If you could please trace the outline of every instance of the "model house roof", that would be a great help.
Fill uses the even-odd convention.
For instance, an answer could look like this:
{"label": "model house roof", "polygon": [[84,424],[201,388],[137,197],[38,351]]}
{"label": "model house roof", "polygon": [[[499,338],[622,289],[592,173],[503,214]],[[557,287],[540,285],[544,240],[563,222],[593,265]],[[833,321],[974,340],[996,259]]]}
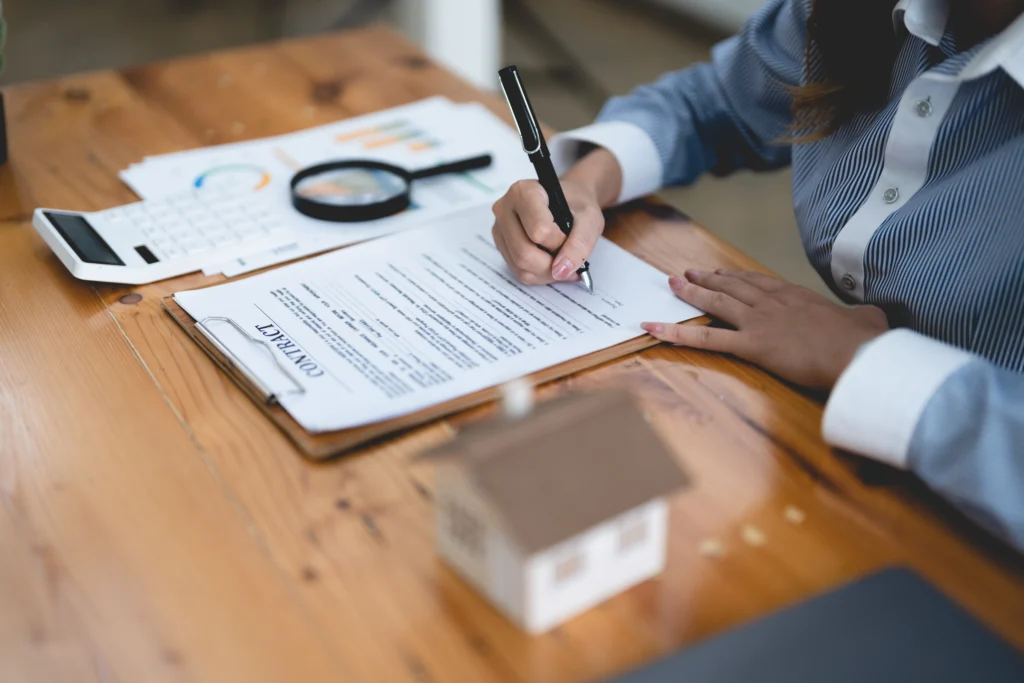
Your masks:
{"label": "model house roof", "polygon": [[539,404],[528,417],[514,422],[498,420],[467,429],[437,455],[451,457],[491,506],[506,531],[525,553],[534,553],[557,544],[647,502],[666,495],[688,484],[688,479],[675,458],[646,421],[627,392],[615,390],[581,394]]}

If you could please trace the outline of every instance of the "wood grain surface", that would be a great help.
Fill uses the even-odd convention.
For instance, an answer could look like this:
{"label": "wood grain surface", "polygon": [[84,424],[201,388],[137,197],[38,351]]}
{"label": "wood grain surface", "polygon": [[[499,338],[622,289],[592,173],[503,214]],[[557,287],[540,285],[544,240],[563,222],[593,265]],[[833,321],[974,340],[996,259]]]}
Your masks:
{"label": "wood grain surface", "polygon": [[[821,402],[738,360],[662,345],[544,386],[542,396],[614,385],[631,390],[697,482],[693,489],[672,501],[668,571],[540,638],[520,634],[438,561],[433,549],[432,467],[418,455],[493,410],[486,406],[426,425],[328,464],[311,464],[159,306],[163,296],[218,280],[194,275],[142,287],[92,286],[71,279],[27,223],[37,205],[89,211],[133,200],[116,173],[145,155],[282,133],[439,94],[461,101],[480,100],[504,116],[496,98],[475,91],[386,29],[374,28],[6,88],[12,159],[0,172],[0,657],[4,681],[415,682],[594,681],[887,565],[912,565],[1013,643],[1024,649],[1024,561],[968,524],[911,479],[830,451],[820,439]],[[679,213],[644,199],[611,214],[611,236],[648,259],[670,254],[677,268],[757,265]]]}

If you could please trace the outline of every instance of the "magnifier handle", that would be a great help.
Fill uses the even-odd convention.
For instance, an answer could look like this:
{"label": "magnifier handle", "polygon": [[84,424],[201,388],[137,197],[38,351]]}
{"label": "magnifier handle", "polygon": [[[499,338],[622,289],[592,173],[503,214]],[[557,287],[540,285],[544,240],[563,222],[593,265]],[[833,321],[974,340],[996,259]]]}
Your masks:
{"label": "magnifier handle", "polygon": [[491,154],[485,154],[479,156],[455,162],[448,163],[425,169],[420,170],[412,173],[410,177],[414,180],[452,173],[464,172],[489,167],[493,162]]}

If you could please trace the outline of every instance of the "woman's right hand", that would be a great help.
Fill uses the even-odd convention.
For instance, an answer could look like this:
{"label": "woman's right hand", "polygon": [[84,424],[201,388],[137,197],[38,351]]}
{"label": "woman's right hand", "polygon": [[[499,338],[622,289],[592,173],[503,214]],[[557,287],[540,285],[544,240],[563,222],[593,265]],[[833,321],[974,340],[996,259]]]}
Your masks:
{"label": "woman's right hand", "polygon": [[562,187],[574,219],[573,228],[568,238],[558,228],[548,207],[548,194],[536,180],[523,180],[516,183],[493,206],[495,222],[492,232],[496,246],[519,281],[527,285],[541,285],[577,279],[576,272],[591,253],[606,225],[597,191],[592,185],[567,178],[562,181]]}

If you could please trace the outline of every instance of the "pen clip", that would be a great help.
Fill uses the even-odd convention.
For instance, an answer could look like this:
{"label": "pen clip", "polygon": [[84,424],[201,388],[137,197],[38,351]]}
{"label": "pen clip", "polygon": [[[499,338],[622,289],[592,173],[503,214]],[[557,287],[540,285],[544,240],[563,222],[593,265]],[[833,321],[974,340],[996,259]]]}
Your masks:
{"label": "pen clip", "polygon": [[280,397],[263,384],[256,375],[243,364],[234,353],[230,352],[227,348],[209,328],[208,322],[225,322],[229,324],[245,338],[252,343],[267,351],[280,372],[296,387],[285,395],[301,395],[306,393],[306,389],[295,379],[272,350],[269,344],[265,341],[254,337],[232,318],[219,316],[209,316],[195,323],[225,356],[233,360],[238,368],[260,392],[264,394],[264,399],[267,405],[276,405]]}
{"label": "pen clip", "polygon": [[519,120],[516,109],[513,105],[503,78],[499,80],[503,93],[510,110],[525,151],[528,155],[539,152],[541,148],[541,135],[530,106],[518,72],[514,67],[510,67],[509,73],[513,77],[523,104],[523,110],[522,115],[530,129],[528,132],[532,135],[533,147],[528,143]]}

